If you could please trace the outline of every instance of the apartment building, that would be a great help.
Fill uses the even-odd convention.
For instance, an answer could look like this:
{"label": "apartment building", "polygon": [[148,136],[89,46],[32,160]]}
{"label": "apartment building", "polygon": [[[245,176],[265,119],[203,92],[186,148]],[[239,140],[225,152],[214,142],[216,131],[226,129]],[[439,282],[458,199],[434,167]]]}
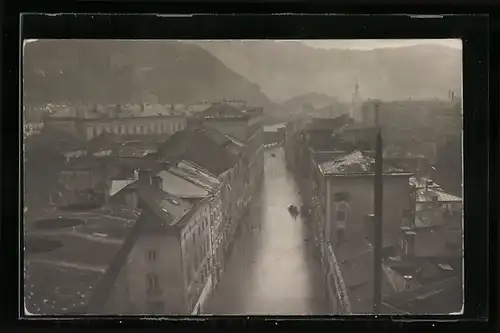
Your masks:
{"label": "apartment building", "polygon": [[145,136],[158,137],[160,141],[176,132],[185,128],[187,123],[187,118],[185,114],[172,109],[170,105],[151,104],[143,104],[139,105],[89,106],[69,106],[65,109],[50,114],[44,118],[45,126],[58,128],[69,132],[82,139],[89,140],[104,133],[115,134],[128,140],[132,138]]}

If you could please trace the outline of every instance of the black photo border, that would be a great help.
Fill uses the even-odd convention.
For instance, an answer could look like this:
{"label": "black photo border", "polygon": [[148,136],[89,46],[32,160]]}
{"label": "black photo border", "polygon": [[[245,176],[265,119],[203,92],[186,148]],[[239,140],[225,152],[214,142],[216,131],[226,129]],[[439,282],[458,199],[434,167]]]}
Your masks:
{"label": "black photo border", "polygon": [[[492,314],[499,312],[493,299],[498,296],[495,283],[499,278],[492,266],[498,261],[497,231],[498,207],[498,148],[492,145],[498,142],[498,115],[491,112],[493,106],[498,112],[498,103],[494,100],[493,84],[499,85],[490,71],[494,65],[490,60],[491,18],[485,14],[464,14],[429,17],[397,14],[385,15],[324,15],[320,14],[298,15],[308,11],[301,5],[296,11],[297,15],[266,15],[261,14],[171,16],[146,15],[145,13],[196,13],[239,12],[230,5],[182,5],[104,4],[71,2],[67,5],[33,5],[23,8],[22,12],[36,12],[69,13],[61,15],[26,14],[22,17],[13,15],[6,16],[3,43],[4,52],[2,132],[3,169],[2,198],[1,260],[8,279],[3,285],[5,297],[2,303],[2,324],[23,329],[28,327],[105,328],[164,328],[190,331],[194,329],[233,330],[283,330],[302,329],[308,331],[321,329],[343,331],[359,330],[376,331],[408,330],[415,331],[440,331],[445,330],[478,332],[492,327]],[[123,317],[102,318],[80,317],[84,320],[18,320],[18,286],[21,275],[18,259],[20,252],[18,237],[21,218],[19,172],[23,170],[19,162],[20,132],[19,111],[19,57],[21,50],[20,33],[23,39],[37,38],[174,39],[351,39],[400,38],[459,38],[463,39],[464,179],[465,233],[465,304],[463,316],[433,316],[417,317],[387,316],[303,317],[277,317],[217,316],[197,317],[193,320],[148,321]],[[285,9],[271,9],[269,13],[295,12]],[[123,13],[144,13],[140,15],[117,15]],[[105,12],[110,14],[83,14]],[[252,12],[263,11],[261,7]],[[415,13],[419,10],[406,10]]]}

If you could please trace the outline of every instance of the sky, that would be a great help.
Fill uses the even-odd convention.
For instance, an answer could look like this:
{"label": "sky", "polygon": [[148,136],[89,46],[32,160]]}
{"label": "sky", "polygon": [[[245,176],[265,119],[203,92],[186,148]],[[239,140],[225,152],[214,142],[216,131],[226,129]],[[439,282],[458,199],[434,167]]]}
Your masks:
{"label": "sky", "polygon": [[338,48],[345,49],[368,50],[380,48],[389,48],[411,46],[430,44],[447,46],[461,50],[462,44],[460,39],[406,39],[402,40],[392,39],[379,39],[377,40],[303,40],[302,43],[315,48],[329,49]]}
{"label": "sky", "polygon": [[[406,39],[402,40],[394,39],[357,40],[353,39],[351,40],[302,40],[301,42],[311,47],[323,49],[345,49],[368,50],[380,48],[389,48],[411,46],[428,44],[441,45],[459,49],[461,50],[462,44],[460,39]],[[38,39],[30,39],[23,42],[27,43],[35,41]]]}

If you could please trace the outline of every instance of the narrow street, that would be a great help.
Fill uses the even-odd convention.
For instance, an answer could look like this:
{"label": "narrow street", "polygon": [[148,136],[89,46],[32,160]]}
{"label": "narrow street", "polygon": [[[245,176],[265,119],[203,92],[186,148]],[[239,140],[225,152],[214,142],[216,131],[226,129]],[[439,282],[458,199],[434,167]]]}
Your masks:
{"label": "narrow street", "polygon": [[313,258],[312,249],[308,244],[308,230],[299,216],[296,220],[289,215],[287,207],[291,204],[301,206],[299,193],[293,177],[286,169],[284,152],[281,146],[264,151],[265,176],[263,184],[259,188],[260,193],[256,193],[246,221],[242,221],[242,229],[239,237],[235,241],[234,247],[221,280],[205,308],[205,314],[264,315],[296,315],[329,314],[330,310],[326,296],[324,281],[318,261]]}

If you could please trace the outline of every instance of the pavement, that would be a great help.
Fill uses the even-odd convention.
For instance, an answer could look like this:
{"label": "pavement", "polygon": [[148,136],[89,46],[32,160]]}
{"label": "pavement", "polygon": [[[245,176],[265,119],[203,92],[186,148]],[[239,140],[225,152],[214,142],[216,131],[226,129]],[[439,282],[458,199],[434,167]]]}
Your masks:
{"label": "pavement", "polygon": [[253,200],[247,217],[242,222],[242,231],[236,240],[221,280],[204,308],[204,314],[227,315],[321,315],[330,314],[323,274],[318,260],[314,259],[312,246],[309,242],[309,230],[299,216],[295,220],[288,212],[288,205],[293,204],[300,207],[301,203],[297,186],[292,175],[286,170],[284,151],[280,146],[264,151],[264,180]]}

